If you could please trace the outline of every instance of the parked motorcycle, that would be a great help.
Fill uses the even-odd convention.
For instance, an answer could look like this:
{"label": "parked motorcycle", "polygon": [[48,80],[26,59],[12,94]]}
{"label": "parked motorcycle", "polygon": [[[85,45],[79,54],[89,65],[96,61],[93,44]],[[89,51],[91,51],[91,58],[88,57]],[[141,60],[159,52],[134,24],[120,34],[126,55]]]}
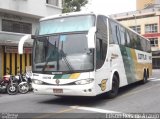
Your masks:
{"label": "parked motorcycle", "polygon": [[0,92],[6,92],[11,95],[14,95],[18,93],[18,84],[17,80],[14,76],[10,75],[6,75],[3,77],[4,78],[0,80]]}
{"label": "parked motorcycle", "polygon": [[18,80],[18,88],[20,93],[23,94],[27,93],[28,92],[32,89],[31,84],[31,79],[29,77],[28,78],[26,74],[24,75],[19,73],[19,75],[15,76]]}
{"label": "parked motorcycle", "polygon": [[31,74],[29,73],[27,73],[23,76],[25,76],[25,78],[29,85],[29,90],[33,90],[32,85]]}
{"label": "parked motorcycle", "polygon": [[4,79],[0,79],[0,93],[6,93],[7,91],[7,86],[9,83],[9,78],[2,78]]}

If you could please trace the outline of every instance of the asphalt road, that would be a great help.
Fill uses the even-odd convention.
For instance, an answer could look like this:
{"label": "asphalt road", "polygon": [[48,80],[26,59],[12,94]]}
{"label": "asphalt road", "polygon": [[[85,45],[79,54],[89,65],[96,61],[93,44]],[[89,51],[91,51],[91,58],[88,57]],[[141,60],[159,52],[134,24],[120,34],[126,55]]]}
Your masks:
{"label": "asphalt road", "polygon": [[[154,70],[153,75],[149,81],[145,84],[144,85],[137,83],[121,88],[119,94],[116,98],[112,99],[107,99],[100,96],[88,98],[89,97],[58,97],[50,95],[36,95],[31,92],[32,93],[14,95],[0,94],[0,113],[4,114],[7,113],[39,113],[41,118],[47,118],[48,115],[53,116],[52,114],[61,115],[65,113],[76,113],[76,116],[78,116],[78,113],[80,117],[84,116],[82,114],[91,113],[95,114],[96,113],[146,113],[160,113],[160,70]],[[49,114],[42,114],[44,113],[51,113]]]}

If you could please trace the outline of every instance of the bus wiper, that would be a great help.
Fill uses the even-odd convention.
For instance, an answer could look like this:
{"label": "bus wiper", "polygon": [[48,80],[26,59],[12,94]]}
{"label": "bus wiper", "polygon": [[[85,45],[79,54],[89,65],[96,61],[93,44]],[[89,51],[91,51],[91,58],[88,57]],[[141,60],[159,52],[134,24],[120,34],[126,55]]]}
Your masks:
{"label": "bus wiper", "polygon": [[45,70],[47,65],[48,65],[49,59],[52,53],[50,53],[48,57],[47,56],[45,64],[42,70],[43,73],[44,71]]}
{"label": "bus wiper", "polygon": [[70,71],[73,71],[73,69],[66,57],[66,56],[63,50],[63,40],[62,43],[60,53],[62,55],[62,59],[64,59],[65,63]]}
{"label": "bus wiper", "polygon": [[[49,52],[49,56],[46,58],[46,61],[42,70],[42,72],[44,72],[46,68],[46,67],[48,64],[51,54],[54,55],[54,52]],[[56,47],[56,42],[55,40],[54,46]],[[54,50],[55,50],[55,49],[54,48]]]}

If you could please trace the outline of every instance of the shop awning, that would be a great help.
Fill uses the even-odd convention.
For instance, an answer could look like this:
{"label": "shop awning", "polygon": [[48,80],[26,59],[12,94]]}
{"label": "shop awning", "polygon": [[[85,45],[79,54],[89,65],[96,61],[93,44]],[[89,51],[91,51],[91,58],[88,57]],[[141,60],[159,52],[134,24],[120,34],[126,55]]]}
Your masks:
{"label": "shop awning", "polygon": [[[0,45],[3,46],[1,45],[8,46],[18,46],[19,40],[26,34],[21,33],[17,33],[9,32],[0,31]],[[28,47],[32,47],[33,41],[32,39],[31,39],[27,41],[24,45]]]}

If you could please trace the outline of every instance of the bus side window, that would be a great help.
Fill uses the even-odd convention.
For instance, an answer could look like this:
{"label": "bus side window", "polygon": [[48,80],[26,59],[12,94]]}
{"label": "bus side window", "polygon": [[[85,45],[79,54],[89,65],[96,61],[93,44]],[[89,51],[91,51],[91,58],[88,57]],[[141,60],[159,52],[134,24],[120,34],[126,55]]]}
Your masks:
{"label": "bus side window", "polygon": [[136,49],[137,46],[135,45],[137,45],[136,42],[137,39],[135,35],[133,34],[131,33],[133,32],[129,32],[130,40],[130,47]]}
{"label": "bus side window", "polygon": [[147,45],[146,50],[148,53],[151,53],[151,46],[150,41],[146,41]]}
{"label": "bus side window", "polygon": [[109,22],[109,44],[114,44],[114,38],[112,26],[110,20]]}
{"label": "bus side window", "polygon": [[109,23],[110,27],[109,25],[110,35],[110,40],[111,38],[110,43],[113,43],[118,44],[118,40],[116,32],[116,23],[110,20],[109,19]]}
{"label": "bus side window", "polygon": [[96,41],[96,58],[97,56],[96,61],[96,69],[97,69],[101,68],[104,63],[106,57],[107,49],[107,18],[103,16],[99,15],[97,19],[97,26]]}
{"label": "bus side window", "polygon": [[99,15],[97,19],[97,35],[98,33],[97,37],[107,42],[107,18],[103,16]]}
{"label": "bus side window", "polygon": [[96,63],[96,67],[97,69],[101,68],[105,60],[107,51],[107,44],[105,42],[104,43],[102,39],[98,39],[97,37],[96,42],[96,56],[97,56],[96,60],[97,58]]}
{"label": "bus side window", "polygon": [[137,45],[137,49],[139,50],[142,50],[141,44],[140,40],[141,40],[139,36],[137,34],[137,43],[136,41]]}
{"label": "bus side window", "polygon": [[148,41],[143,38],[142,37],[140,41],[141,43],[142,50],[150,53],[151,51],[151,49],[149,41]]}
{"label": "bus side window", "polygon": [[119,45],[121,42],[120,33],[119,28],[116,24],[115,28],[116,26],[116,37]]}
{"label": "bus side window", "polygon": [[125,41],[126,43],[125,34],[125,29],[123,27],[119,26],[119,30],[120,38],[120,43],[121,45],[125,45],[126,44]]}
{"label": "bus side window", "polygon": [[125,33],[126,37],[126,42],[125,43],[127,44],[124,44],[128,47],[130,47],[130,37],[127,30],[126,31],[126,35]]}

